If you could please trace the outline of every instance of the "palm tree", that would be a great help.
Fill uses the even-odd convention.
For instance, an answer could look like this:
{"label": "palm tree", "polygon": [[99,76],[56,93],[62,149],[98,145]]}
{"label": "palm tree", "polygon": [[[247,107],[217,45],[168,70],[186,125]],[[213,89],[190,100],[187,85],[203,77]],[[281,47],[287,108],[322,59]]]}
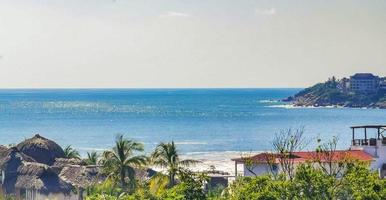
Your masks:
{"label": "palm tree", "polygon": [[[118,181],[124,190],[129,185],[129,189],[133,189],[135,184],[135,168],[142,166],[146,163],[147,159],[145,156],[135,156],[135,152],[142,152],[144,149],[143,144],[132,140],[128,140],[123,137],[123,135],[118,135],[115,142],[115,146],[110,150],[103,152],[101,163],[103,167],[104,172],[108,175],[108,177]],[[126,178],[128,178],[130,182],[126,183]]]}
{"label": "palm tree", "polygon": [[199,162],[195,160],[185,159],[187,160],[180,160],[178,152],[174,143],[174,141],[170,142],[172,143],[160,143],[152,154],[151,156],[153,164],[160,167],[168,169],[167,170],[167,174],[169,181],[169,187],[173,186],[175,183],[175,176],[183,171],[183,167],[188,167],[197,163]]}
{"label": "palm tree", "polygon": [[70,146],[72,145],[69,145],[65,147],[64,152],[65,158],[73,158],[80,159],[80,155],[78,151],[75,149]]}
{"label": "palm tree", "polygon": [[91,152],[87,152],[87,158],[83,161],[85,161],[87,165],[97,165],[97,163],[99,155],[94,151],[93,152],[89,153]]}

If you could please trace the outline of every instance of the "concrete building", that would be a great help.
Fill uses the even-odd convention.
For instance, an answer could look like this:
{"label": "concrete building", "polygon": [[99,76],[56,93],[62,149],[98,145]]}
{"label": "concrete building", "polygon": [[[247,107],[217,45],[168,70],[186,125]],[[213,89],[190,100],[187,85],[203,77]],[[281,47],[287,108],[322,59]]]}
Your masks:
{"label": "concrete building", "polygon": [[350,91],[358,93],[375,93],[379,89],[380,79],[378,76],[374,76],[373,74],[369,73],[358,73],[350,77],[350,80],[349,85]]}
{"label": "concrete building", "polygon": [[379,88],[381,90],[386,90],[386,79],[384,78],[381,82]]}
{"label": "concrete building", "polygon": [[[277,174],[283,171],[280,164],[280,155],[272,153],[261,153],[254,156],[247,158],[240,158],[232,159],[235,163],[235,172],[236,176],[253,176],[262,175],[266,174],[271,173]],[[322,164],[330,162],[337,162],[342,161],[347,159],[354,160],[359,160],[359,161],[372,163],[374,161],[374,157],[362,150],[336,150],[331,157],[322,154],[315,151],[293,152],[292,159],[293,164],[294,162],[295,170],[297,165],[308,162],[313,163],[321,162]]]}
{"label": "concrete building", "polygon": [[[381,177],[386,177],[386,137],[383,135],[386,131],[386,125],[367,125],[365,126],[355,126],[351,127],[352,131],[352,141],[350,149],[355,150],[361,150],[371,155],[374,159],[370,166],[372,170],[375,170],[379,172]],[[358,130],[362,130],[362,133],[358,134]]]}
{"label": "concrete building", "polygon": [[[294,152],[293,153],[292,157],[295,168],[299,164],[308,162],[313,163],[319,162],[322,164],[330,162],[337,162],[344,160],[356,160],[369,163],[370,169],[374,171],[377,171],[382,178],[386,177],[386,137],[382,134],[386,132],[386,125],[368,125],[364,126],[355,126],[351,127],[352,131],[352,140],[350,148],[347,150],[339,150],[332,152],[332,156],[324,156],[319,152],[312,151]],[[280,156],[282,155],[271,153],[262,153],[249,157],[232,159],[235,163],[235,176],[252,176],[261,175],[269,173],[277,173],[282,172],[280,165]],[[363,130],[361,136],[357,133],[359,129]]]}

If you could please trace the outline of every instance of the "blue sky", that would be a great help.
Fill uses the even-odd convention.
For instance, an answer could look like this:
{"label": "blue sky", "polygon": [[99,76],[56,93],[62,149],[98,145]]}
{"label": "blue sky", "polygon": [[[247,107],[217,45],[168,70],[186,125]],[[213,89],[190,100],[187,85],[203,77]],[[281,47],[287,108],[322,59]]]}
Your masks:
{"label": "blue sky", "polygon": [[266,1],[248,0],[240,1],[218,0],[177,0],[173,1],[153,0],[60,0],[21,1],[2,0],[0,6],[0,87],[124,87],[304,87],[323,80],[333,75],[340,77],[349,75],[356,72],[371,72],[386,76],[386,1]]}

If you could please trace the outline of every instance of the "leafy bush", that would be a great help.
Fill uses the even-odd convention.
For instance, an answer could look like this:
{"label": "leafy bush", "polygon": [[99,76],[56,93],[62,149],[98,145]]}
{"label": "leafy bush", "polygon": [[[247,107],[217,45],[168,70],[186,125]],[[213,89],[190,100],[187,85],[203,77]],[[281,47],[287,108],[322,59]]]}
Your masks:
{"label": "leafy bush", "polygon": [[184,171],[183,175],[181,177],[181,182],[165,192],[161,197],[161,199],[170,200],[183,200],[187,199],[192,200],[201,200],[206,199],[206,195],[203,186],[207,178],[204,174],[198,174],[192,173],[188,171]]}
{"label": "leafy bush", "polygon": [[237,180],[230,186],[230,200],[245,200],[249,199],[253,200],[268,199],[312,199],[316,200],[331,199],[386,199],[386,181],[378,178],[377,174],[372,172],[368,168],[368,166],[360,163],[355,163],[349,166],[343,177],[338,178],[328,175],[321,170],[309,164],[301,164],[296,171],[295,178],[291,181],[285,178],[275,179],[270,176],[244,177]]}

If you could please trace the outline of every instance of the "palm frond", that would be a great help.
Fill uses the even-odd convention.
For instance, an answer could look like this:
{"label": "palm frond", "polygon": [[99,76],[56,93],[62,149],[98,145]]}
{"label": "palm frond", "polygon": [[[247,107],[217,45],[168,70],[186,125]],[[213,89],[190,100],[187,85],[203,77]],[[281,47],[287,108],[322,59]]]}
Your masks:
{"label": "palm frond", "polygon": [[194,166],[195,165],[199,163],[201,163],[201,161],[190,159],[187,159],[180,161],[180,165],[186,167]]}
{"label": "palm frond", "polygon": [[78,151],[75,149],[70,146],[72,145],[69,145],[65,147],[64,150],[64,154],[66,158],[73,158],[80,159],[80,155]]}

